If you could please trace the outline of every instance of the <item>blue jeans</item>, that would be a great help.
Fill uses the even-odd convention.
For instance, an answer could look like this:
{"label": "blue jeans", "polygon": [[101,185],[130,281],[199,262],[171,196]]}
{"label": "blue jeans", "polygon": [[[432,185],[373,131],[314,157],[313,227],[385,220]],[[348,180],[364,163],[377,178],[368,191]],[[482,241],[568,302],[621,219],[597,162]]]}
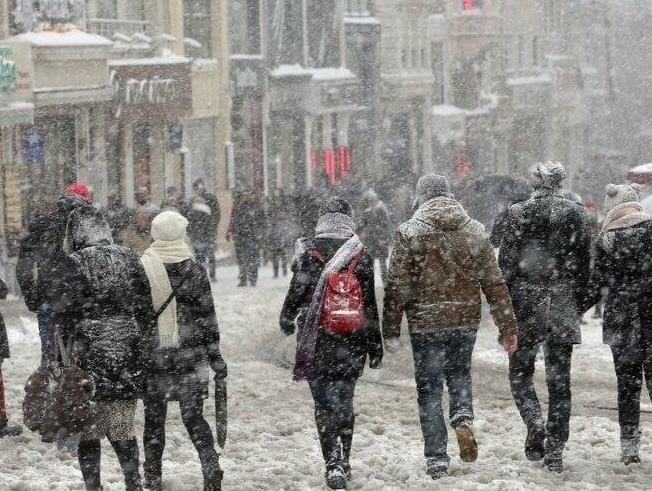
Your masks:
{"label": "blue jeans", "polygon": [[451,426],[456,429],[461,423],[471,423],[474,417],[472,398],[472,382],[471,373],[472,355],[476,339],[477,329],[443,329],[436,332],[424,334],[411,334],[411,340],[417,389],[420,421],[425,443],[425,455],[427,459],[447,464],[450,460],[447,454],[447,444],[448,436],[442,406],[442,396],[444,380],[448,388],[450,403],[449,415]]}
{"label": "blue jeans", "polygon": [[43,363],[47,358],[51,356],[52,344],[53,344],[54,316],[52,305],[48,303],[42,303],[37,310],[37,318],[39,331],[39,335],[41,343],[41,352],[42,354],[41,359]]}

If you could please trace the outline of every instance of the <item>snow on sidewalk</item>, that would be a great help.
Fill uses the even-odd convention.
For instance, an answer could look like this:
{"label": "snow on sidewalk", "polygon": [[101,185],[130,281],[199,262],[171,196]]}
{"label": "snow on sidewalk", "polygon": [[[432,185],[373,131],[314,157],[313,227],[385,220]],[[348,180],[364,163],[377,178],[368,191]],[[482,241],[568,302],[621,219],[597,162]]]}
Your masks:
{"label": "snow on sidewalk", "polygon": [[[402,338],[403,349],[396,355],[387,355],[381,371],[366,370],[356,393],[356,428],[352,456],[354,479],[349,488],[357,490],[557,490],[652,489],[652,430],[649,414],[643,415],[643,466],[625,468],[619,461],[617,413],[600,408],[616,406],[615,379],[609,350],[600,343],[600,326],[594,321],[584,328],[585,344],[575,350],[573,370],[574,404],[570,439],[565,460],[567,471],[558,477],[543,470],[540,464],[525,461],[522,450],[525,431],[508,392],[506,357],[496,344],[496,329],[488,322],[482,327],[474,357],[475,427],[480,450],[479,462],[470,465],[459,462],[454,433],[450,431],[451,476],[436,483],[426,476],[408,338]],[[288,281],[271,279],[271,271],[264,269],[258,289],[237,289],[235,268],[222,268],[214,289],[222,335],[222,349],[229,366],[229,435],[222,461],[225,472],[224,490],[301,490],[324,489],[322,464],[312,412],[312,403],[306,383],[293,383],[287,366],[293,355],[294,339],[281,335],[276,323]],[[26,430],[22,437],[0,440],[0,490],[82,490],[81,477],[76,458],[60,453]],[[19,421],[24,382],[39,361],[39,346],[36,323],[26,312],[23,317],[7,319],[13,357],[3,365],[10,419]],[[197,456],[181,422],[177,406],[169,410],[164,468],[165,490],[202,490],[201,472]],[[106,441],[103,446],[102,477],[106,490],[123,490],[122,477],[113,452]],[[213,426],[214,404],[209,398],[204,409],[208,420]],[[539,387],[543,388],[543,365],[539,362],[537,374]],[[142,407],[137,415],[139,440],[142,433]]]}

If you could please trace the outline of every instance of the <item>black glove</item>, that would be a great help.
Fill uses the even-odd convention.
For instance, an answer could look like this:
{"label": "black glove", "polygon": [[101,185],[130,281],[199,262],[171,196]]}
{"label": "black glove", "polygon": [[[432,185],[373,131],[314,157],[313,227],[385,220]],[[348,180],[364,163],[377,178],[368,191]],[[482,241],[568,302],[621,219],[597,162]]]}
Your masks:
{"label": "black glove", "polygon": [[294,334],[295,330],[295,326],[293,322],[289,322],[284,320],[283,322],[282,320],[280,325],[282,333],[288,336]]}
{"label": "black glove", "polygon": [[382,357],[370,357],[369,366],[372,369],[377,369],[381,367],[382,359]]}
{"label": "black glove", "polygon": [[227,367],[226,363],[220,355],[220,356],[210,361],[211,368],[215,373],[215,379],[223,380],[227,378]]}

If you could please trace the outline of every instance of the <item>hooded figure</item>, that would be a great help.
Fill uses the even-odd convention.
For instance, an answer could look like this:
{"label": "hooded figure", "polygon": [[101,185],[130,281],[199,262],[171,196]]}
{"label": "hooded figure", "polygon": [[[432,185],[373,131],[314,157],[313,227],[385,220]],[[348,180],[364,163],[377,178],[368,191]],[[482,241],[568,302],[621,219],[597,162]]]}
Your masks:
{"label": "hooded figure", "polygon": [[35,218],[29,225],[27,234],[22,238],[16,268],[16,277],[29,310],[37,313],[41,342],[42,360],[44,361],[50,353],[52,342],[52,304],[58,300],[57,296],[61,291],[60,281],[63,276],[63,264],[66,258],[66,253],[63,249],[66,230],[71,213],[76,210],[92,209],[90,189],[81,183],[72,183],[57,200],[55,211]]}
{"label": "hooded figure", "polygon": [[[356,383],[363,370],[367,357],[371,368],[378,368],[382,358],[382,345],[375,294],[373,259],[363,246],[355,233],[352,208],[347,201],[334,196],[322,204],[314,238],[298,239],[292,267],[293,276],[281,313],[280,324],[282,333],[292,335],[298,325],[297,352],[294,373],[295,379],[308,379],[315,406],[315,417],[326,468],[326,481],[334,490],[343,487],[350,472],[349,460],[354,428],[353,398]],[[354,264],[354,273],[361,287],[364,307],[364,323],[361,329],[349,334],[335,334],[323,329],[321,316],[326,286],[330,273],[337,273]]]}
{"label": "hooded figure", "polygon": [[399,227],[394,237],[384,301],[383,330],[387,351],[396,351],[404,312],[407,317],[413,353],[421,424],[424,437],[428,473],[434,480],[446,475],[450,459],[447,454],[447,432],[441,405],[442,387],[445,379],[449,390],[451,426],[455,429],[462,459],[473,462],[477,457],[477,446],[472,432],[473,414],[471,374],[471,358],[481,318],[481,293],[485,294],[506,351],[515,349],[517,328],[508,291],[497,264],[493,250],[483,226],[470,218],[460,203],[453,198],[447,178],[443,176],[427,175],[418,180],[414,217]]}
{"label": "hooded figure", "polygon": [[645,212],[639,202],[636,190],[630,185],[610,185],[606,187],[605,209],[607,213],[597,242],[595,264],[583,310],[587,310],[601,299],[605,302],[603,326],[603,342],[611,347],[618,383],[618,402],[622,459],[625,464],[640,463],[639,452],[641,432],[639,428],[641,388],[644,374],[648,392],[652,397],[652,334],[649,329],[652,324],[652,252],[649,247],[652,242],[652,217]]}
{"label": "hooded figure", "polygon": [[152,243],[141,258],[147,276],[151,297],[146,302],[151,312],[160,312],[159,317],[153,318],[147,339],[145,357],[148,362],[145,403],[145,430],[144,434],[145,460],[144,464],[146,487],[156,490],[162,489],[162,458],[165,445],[165,424],[168,401],[179,401],[182,420],[199,454],[206,491],[220,490],[222,474],[211,430],[203,415],[204,399],[208,398],[208,380],[210,367],[220,379],[226,378],[227,368],[219,349],[220,337],[210,283],[205,268],[194,258],[186,239],[187,219],[173,211],[164,211],[152,221]]}
{"label": "hooded figure", "polygon": [[363,196],[363,208],[359,222],[358,230],[361,240],[370,253],[374,258],[379,260],[381,268],[381,277],[386,281],[387,269],[387,261],[389,245],[389,213],[386,206],[373,189],[368,189]]}
{"label": "hooded figure", "polygon": [[[506,229],[501,243],[499,262],[509,288],[519,326],[519,350],[510,359],[510,383],[515,402],[528,429],[525,447],[526,458],[540,461],[544,456],[547,467],[552,471],[562,472],[562,451],[568,438],[571,405],[570,368],[573,345],[582,342],[579,325],[581,304],[588,281],[591,252],[591,229],[589,216],[584,206],[562,196],[562,183],[566,176],[565,168],[557,162],[539,163],[533,171],[531,181],[534,191],[530,199],[512,206],[509,210]],[[536,356],[542,345],[544,349],[550,402],[548,422],[546,427],[533,382]]]}
{"label": "hooded figure", "polygon": [[137,400],[143,393],[143,356],[141,352],[142,333],[149,319],[147,311],[139,308],[143,303],[143,295],[148,293],[147,281],[137,256],[127,248],[113,244],[111,230],[102,212],[86,207],[72,211],[67,224],[63,247],[70,254],[63,263],[61,289],[54,304],[55,320],[66,340],[71,334],[75,340],[75,353],[78,366],[92,377],[95,385],[94,399],[97,405],[97,414],[94,424],[84,430],[78,452],[80,466],[87,489],[98,489],[100,485],[100,440],[107,436],[118,456],[125,476],[126,490],[141,490],[138,450],[134,432],[134,420]]}

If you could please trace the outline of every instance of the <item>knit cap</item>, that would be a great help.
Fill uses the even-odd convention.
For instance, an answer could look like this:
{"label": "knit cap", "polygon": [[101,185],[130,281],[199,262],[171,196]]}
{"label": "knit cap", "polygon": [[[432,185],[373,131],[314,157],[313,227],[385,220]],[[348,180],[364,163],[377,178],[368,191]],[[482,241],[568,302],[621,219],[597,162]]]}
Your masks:
{"label": "knit cap", "polygon": [[152,222],[151,233],[153,240],[170,241],[181,240],[185,238],[188,220],[177,212],[169,210],[170,211],[165,211],[156,216]]}
{"label": "knit cap", "polygon": [[353,210],[349,202],[342,198],[336,196],[327,199],[321,204],[319,212],[320,216],[331,213],[338,213],[353,217]]}
{"label": "knit cap", "polygon": [[549,161],[536,164],[536,165],[532,172],[532,176],[531,180],[532,186],[536,189],[542,188],[557,189],[561,187],[561,183],[567,176],[564,166],[561,163]]}
{"label": "knit cap", "polygon": [[434,198],[441,197],[445,197],[452,198],[451,188],[448,180],[444,175],[430,174],[421,177],[417,182],[416,191],[416,199],[415,208]]}
{"label": "knit cap", "polygon": [[607,212],[619,205],[628,202],[638,202],[639,198],[636,190],[633,186],[626,184],[618,185],[610,184],[606,186],[605,207]]}

